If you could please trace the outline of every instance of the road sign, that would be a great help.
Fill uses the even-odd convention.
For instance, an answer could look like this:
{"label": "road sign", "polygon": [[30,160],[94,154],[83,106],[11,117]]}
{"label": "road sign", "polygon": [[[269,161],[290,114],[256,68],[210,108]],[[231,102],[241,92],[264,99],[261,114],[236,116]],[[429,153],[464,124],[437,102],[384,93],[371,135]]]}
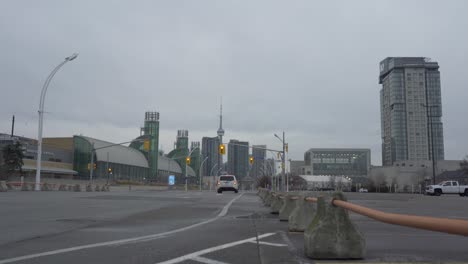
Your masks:
{"label": "road sign", "polygon": [[174,185],[175,183],[175,176],[173,175],[169,175],[168,178],[168,184],[170,185]]}

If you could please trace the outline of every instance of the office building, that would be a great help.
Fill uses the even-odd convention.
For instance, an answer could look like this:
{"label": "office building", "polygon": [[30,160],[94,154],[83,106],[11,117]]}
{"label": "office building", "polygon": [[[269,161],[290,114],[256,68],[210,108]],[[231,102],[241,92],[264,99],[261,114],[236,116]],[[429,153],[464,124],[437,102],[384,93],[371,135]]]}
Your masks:
{"label": "office building", "polygon": [[217,137],[203,137],[202,140],[202,154],[203,158],[208,157],[204,164],[203,163],[202,173],[204,176],[208,176],[217,175],[218,159],[219,142],[219,138]]}
{"label": "office building", "polygon": [[339,148],[312,148],[304,153],[304,161],[305,167],[300,167],[309,170],[311,175],[347,176],[357,181],[363,181],[368,175],[369,170],[371,166],[371,154],[370,149]]}
{"label": "office building", "polygon": [[250,166],[252,166],[251,170],[250,175],[253,179],[260,177],[266,173],[267,171],[265,167],[266,167],[266,161],[265,163],[266,155],[266,145],[253,145],[252,148],[252,156],[254,159],[254,163]]}
{"label": "office building", "polygon": [[439,160],[444,160],[444,149],[441,98],[440,71],[438,63],[422,57],[388,57],[380,63],[379,83],[383,85],[380,91],[381,112],[382,162],[384,166],[392,166],[395,161],[416,160]]}
{"label": "office building", "polygon": [[228,159],[227,170],[228,174],[234,175],[239,179],[248,175],[249,171],[249,143],[247,142],[235,140],[230,140],[228,146]]}

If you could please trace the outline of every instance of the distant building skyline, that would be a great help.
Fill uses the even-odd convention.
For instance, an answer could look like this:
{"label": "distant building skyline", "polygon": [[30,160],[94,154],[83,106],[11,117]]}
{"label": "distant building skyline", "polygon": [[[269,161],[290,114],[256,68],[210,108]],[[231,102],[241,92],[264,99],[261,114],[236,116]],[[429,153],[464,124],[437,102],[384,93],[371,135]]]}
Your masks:
{"label": "distant building skyline", "polygon": [[208,157],[204,164],[203,163],[202,174],[205,176],[211,176],[211,173],[213,169],[213,172],[214,176],[218,170],[215,166],[219,166],[218,163],[218,154],[219,138],[217,137],[203,137],[202,140],[202,155],[203,159],[207,157]]}
{"label": "distant building skyline", "polygon": [[265,165],[266,167],[266,160],[265,162],[266,156],[266,149],[267,145],[252,145],[252,155],[254,159],[254,164],[253,162],[252,167],[250,175],[253,178],[260,177],[265,174],[267,170],[266,171]]}
{"label": "distant building skyline", "polygon": [[228,145],[228,154],[227,173],[234,175],[240,179],[248,175],[249,169],[249,142],[236,140],[231,138]]}
{"label": "distant building skyline", "polygon": [[436,160],[444,160],[443,125],[441,119],[442,114],[440,74],[438,63],[422,57],[387,57],[380,64],[379,84],[383,84],[380,93],[381,123],[382,153],[382,166],[391,166],[395,161],[410,160],[432,160],[431,146],[434,141],[434,156]]}
{"label": "distant building skyline", "polygon": [[311,175],[321,175],[344,176],[348,176],[357,182],[367,178],[371,165],[371,153],[370,149],[346,148],[311,148],[304,153],[304,166],[300,166],[300,174],[308,174],[309,170]]}

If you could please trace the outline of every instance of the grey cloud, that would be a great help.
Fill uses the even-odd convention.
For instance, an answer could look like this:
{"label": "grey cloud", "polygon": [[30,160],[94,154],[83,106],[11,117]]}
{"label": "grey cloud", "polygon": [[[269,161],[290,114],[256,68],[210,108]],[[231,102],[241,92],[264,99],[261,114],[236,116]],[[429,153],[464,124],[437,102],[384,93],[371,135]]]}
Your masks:
{"label": "grey cloud", "polygon": [[[17,113],[22,123],[18,123],[18,130],[30,136],[35,137],[40,88],[47,75],[63,58],[76,51],[80,52],[79,58],[65,66],[55,77],[47,95],[46,110],[50,112],[46,119],[48,135],[66,136],[77,131],[122,142],[138,132],[145,111],[154,110],[161,112],[162,143],[167,150],[172,145],[177,129],[188,128],[196,141],[209,132],[214,135],[217,128],[218,103],[222,95],[225,108],[226,136],[258,143],[277,144],[270,134],[285,130],[294,146],[294,157],[301,158],[304,151],[311,147],[341,146],[368,147],[372,149],[373,163],[380,164],[380,121],[378,73],[378,62],[388,56],[428,56],[439,62],[441,71],[447,159],[455,159],[468,150],[464,132],[468,130],[468,122],[461,122],[467,111],[463,98],[468,97],[463,66],[468,59],[466,34],[462,34],[468,26],[466,1],[299,1],[295,2],[273,1],[236,2],[222,1],[137,1],[72,1],[6,1],[0,10],[1,78],[0,131],[8,131],[11,114]],[[110,135],[112,130],[122,131]]]}

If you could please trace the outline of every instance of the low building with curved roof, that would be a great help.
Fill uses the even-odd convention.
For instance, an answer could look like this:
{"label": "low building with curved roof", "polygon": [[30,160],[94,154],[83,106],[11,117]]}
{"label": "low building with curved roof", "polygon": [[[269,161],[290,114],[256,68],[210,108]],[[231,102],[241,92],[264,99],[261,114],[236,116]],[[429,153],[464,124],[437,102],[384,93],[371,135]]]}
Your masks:
{"label": "low building with curved roof", "polygon": [[[93,178],[107,178],[110,180],[121,180],[144,181],[149,180],[150,169],[147,157],[144,151],[139,149],[92,138],[83,136],[73,136],[74,162],[74,170],[78,172],[78,177],[82,179],[89,179],[90,172],[89,167],[91,163],[91,152],[93,149],[94,155],[94,162],[96,165],[93,171]],[[164,156],[158,155],[158,178],[163,181],[170,175],[176,175],[178,178],[183,177],[181,166],[174,160]],[[196,176],[195,172],[189,167],[188,176]]]}

